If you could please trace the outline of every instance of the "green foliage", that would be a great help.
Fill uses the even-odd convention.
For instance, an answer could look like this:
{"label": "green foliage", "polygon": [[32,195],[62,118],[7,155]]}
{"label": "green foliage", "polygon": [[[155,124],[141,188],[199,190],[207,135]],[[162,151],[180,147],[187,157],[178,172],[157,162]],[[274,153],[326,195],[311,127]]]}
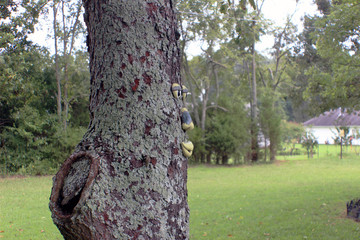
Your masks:
{"label": "green foliage", "polygon": [[302,125],[293,122],[289,122],[283,121],[281,125],[283,134],[282,135],[282,147],[284,151],[288,153],[288,155],[293,155],[294,151],[296,151],[296,144],[300,142],[301,141],[301,137],[304,135],[305,131]]}
{"label": "green foliage", "polygon": [[279,101],[277,101],[276,93],[269,89],[264,89],[264,90],[260,97],[259,102],[260,100],[259,109],[259,120],[261,131],[264,136],[264,141],[269,140],[270,146],[270,160],[274,160],[276,152],[281,142],[281,131],[282,107]]}
{"label": "green foliage", "polygon": [[0,53],[0,98],[0,170],[7,173],[34,174],[47,174],[55,172],[61,162],[67,158],[81,138],[89,121],[88,108],[89,75],[87,67],[87,54],[77,52],[68,68],[70,75],[70,106],[73,113],[70,118],[70,125],[67,131],[62,130],[56,115],[56,81],[53,60],[47,51],[38,47],[29,45],[26,49],[7,50]]}
{"label": "green foliage", "polygon": [[243,126],[247,124],[247,114],[241,106],[241,102],[237,102],[233,99],[228,97],[225,94],[220,97],[219,103],[223,108],[221,109],[215,108],[210,111],[207,119],[206,138],[205,136],[206,147],[208,154],[212,154],[215,159],[217,164],[221,163],[223,164],[227,164],[230,158],[239,159],[245,155],[247,142],[248,142],[249,134],[248,129]]}
{"label": "green foliage", "polygon": [[9,0],[1,1],[0,6],[0,18],[1,22],[0,27],[0,52],[7,51],[16,51],[20,48],[22,49],[32,44],[26,39],[28,34],[34,32],[35,25],[38,21],[39,15],[46,3],[46,1],[42,0],[23,0],[19,1]]}
{"label": "green foliage", "polygon": [[0,165],[8,172],[18,172],[21,174],[34,174],[39,175],[53,173],[57,170],[58,166],[70,155],[74,147],[80,140],[85,131],[85,128],[78,128],[70,129],[65,133],[59,125],[55,114],[42,114],[35,108],[26,105],[13,114],[14,125],[10,127],[6,127],[4,131],[0,134],[0,139],[3,144],[1,151]]}
{"label": "green foliage", "polygon": [[345,0],[343,1],[329,1],[324,9],[324,15],[315,19],[314,25],[317,30],[312,32],[311,36],[316,45],[317,52],[325,64],[321,66],[314,64],[307,73],[310,81],[307,92],[307,96],[321,111],[339,107],[360,109],[359,101],[360,95],[358,90],[359,86],[359,78],[360,74],[359,61],[360,45],[359,38],[360,6],[357,1],[351,0]]}
{"label": "green foliage", "polygon": [[339,145],[343,144],[346,145],[350,145],[350,142],[353,137],[353,136],[350,135],[350,127],[346,126],[336,126],[335,128],[336,132],[333,132],[335,136],[333,138],[335,144]]}
{"label": "green foliage", "polygon": [[312,158],[315,151],[315,149],[318,145],[318,142],[313,134],[309,131],[307,133],[306,131],[303,137],[302,136],[301,142],[302,146],[306,148],[308,157],[309,159],[310,157]]}
{"label": "green foliage", "polygon": [[197,126],[195,126],[195,128],[193,130],[188,132],[188,134],[190,141],[195,145],[192,157],[190,159],[191,163],[198,163],[201,158],[202,160],[202,156],[205,156],[207,152],[205,142],[203,138],[203,132],[201,128]]}

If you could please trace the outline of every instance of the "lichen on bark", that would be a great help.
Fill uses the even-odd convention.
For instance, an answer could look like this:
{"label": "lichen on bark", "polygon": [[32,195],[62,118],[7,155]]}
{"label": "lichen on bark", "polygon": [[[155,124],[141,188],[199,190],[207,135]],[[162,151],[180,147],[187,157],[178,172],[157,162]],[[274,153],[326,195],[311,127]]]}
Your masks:
{"label": "lichen on bark", "polygon": [[[171,0],[135,1],[89,0],[83,2],[85,7],[85,20],[88,30],[87,44],[90,55],[91,89],[90,102],[90,111],[91,121],[87,132],[71,157],[67,160],[55,178],[50,204],[54,221],[66,239],[188,239],[188,214],[186,181],[187,177],[187,160],[181,153],[180,143],[187,138],[181,127],[180,110],[183,106],[181,100],[173,98],[171,91],[172,82],[181,84],[179,50],[177,41],[176,20]],[[73,200],[77,203],[65,211],[60,208]],[[86,154],[76,156],[81,152]]]}

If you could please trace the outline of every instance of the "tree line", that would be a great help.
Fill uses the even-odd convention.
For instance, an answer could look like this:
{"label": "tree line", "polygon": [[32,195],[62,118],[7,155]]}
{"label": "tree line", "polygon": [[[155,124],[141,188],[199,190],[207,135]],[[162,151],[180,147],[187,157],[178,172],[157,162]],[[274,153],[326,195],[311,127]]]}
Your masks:
{"label": "tree line", "polygon": [[[188,134],[196,147],[190,161],[194,163],[205,163],[222,164],[267,161],[275,160],[277,152],[301,137],[301,126],[291,122],[301,122],[328,109],[340,107],[358,110],[359,58],[359,4],[354,0],[331,1],[316,0],[319,11],[317,16],[304,16],[304,30],[299,33],[290,16],[284,26],[275,26],[261,14],[263,1],[177,0],[177,10],[182,58],[182,79],[190,93],[186,103],[196,128]],[[1,25],[0,56],[0,146],[0,168],[2,172],[43,174],[55,172],[82,137],[89,123],[88,109],[89,83],[88,56],[84,48],[75,44],[75,40],[84,38],[84,26],[82,22],[82,2],[65,0],[41,1],[8,1],[0,10]],[[53,28],[48,32],[54,44],[54,50],[46,49],[31,42],[28,37],[35,29],[40,17],[46,15]],[[270,55],[264,55],[256,50],[263,34],[273,34],[274,42]],[[188,57],[187,46],[194,40],[202,42],[202,53],[192,58]]]}

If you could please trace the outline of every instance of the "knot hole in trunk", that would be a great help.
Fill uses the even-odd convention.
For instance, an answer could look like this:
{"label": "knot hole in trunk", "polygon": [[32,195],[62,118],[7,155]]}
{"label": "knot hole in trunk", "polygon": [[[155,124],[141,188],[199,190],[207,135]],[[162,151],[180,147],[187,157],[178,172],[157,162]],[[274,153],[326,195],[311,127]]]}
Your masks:
{"label": "knot hole in trunk", "polygon": [[68,218],[73,214],[75,207],[86,199],[89,193],[89,189],[98,173],[99,165],[99,159],[94,157],[86,152],[79,152],[70,156],[64,163],[55,177],[54,181],[54,185],[50,199],[50,207],[57,216],[61,218]]}

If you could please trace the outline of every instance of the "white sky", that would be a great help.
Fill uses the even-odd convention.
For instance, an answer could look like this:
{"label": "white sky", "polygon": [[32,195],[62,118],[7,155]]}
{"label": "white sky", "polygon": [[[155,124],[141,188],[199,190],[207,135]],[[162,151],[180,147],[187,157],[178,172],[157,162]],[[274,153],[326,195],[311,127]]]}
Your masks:
{"label": "white sky", "polygon": [[[298,4],[295,0],[265,0],[264,4],[262,8],[262,12],[265,18],[272,20],[276,26],[284,26],[287,16],[294,14],[292,18],[293,22],[297,25],[299,30],[302,31],[302,25],[301,18],[306,14],[311,15],[315,15],[317,8],[315,4],[313,4],[313,0],[298,0]],[[30,36],[30,39],[37,43],[50,49],[53,49],[54,44],[52,39],[47,36],[47,32],[51,30],[51,26],[47,27],[46,25],[51,24],[48,17],[44,22],[46,22],[42,27],[42,31],[40,29]],[[258,51],[260,51],[264,54],[266,54],[273,44],[273,39],[269,36],[263,36],[261,39],[261,43],[258,43],[256,47]],[[190,45],[187,49],[189,57],[195,56],[201,54],[200,44],[201,43],[197,42]],[[52,32],[49,33],[52,35]]]}
{"label": "white sky", "polygon": [[[298,3],[296,3],[296,0],[265,0],[262,10],[265,18],[270,19],[274,22],[276,26],[284,26],[286,21],[287,17],[292,15],[292,22],[298,26],[298,31],[302,32],[303,28],[303,24],[301,20],[305,14],[312,16],[316,14],[317,6],[313,2],[313,0],[298,0]],[[273,39],[268,36],[263,36],[261,44],[258,44],[258,50],[267,52],[266,50],[272,47],[273,43]]]}
{"label": "white sky", "polygon": [[[283,27],[286,21],[287,17],[293,15],[292,22],[298,26],[298,31],[302,31],[303,28],[301,18],[306,14],[311,16],[316,14],[317,6],[313,2],[313,0],[298,0],[298,4],[295,0],[265,0],[264,4],[262,8],[262,12],[265,18],[270,20],[274,22],[275,26]],[[267,54],[269,49],[273,46],[273,38],[269,36],[263,36],[261,39],[261,43],[256,44],[256,49],[264,54]],[[201,42],[194,42],[188,46],[187,52],[190,58],[197,55],[201,54]]]}

